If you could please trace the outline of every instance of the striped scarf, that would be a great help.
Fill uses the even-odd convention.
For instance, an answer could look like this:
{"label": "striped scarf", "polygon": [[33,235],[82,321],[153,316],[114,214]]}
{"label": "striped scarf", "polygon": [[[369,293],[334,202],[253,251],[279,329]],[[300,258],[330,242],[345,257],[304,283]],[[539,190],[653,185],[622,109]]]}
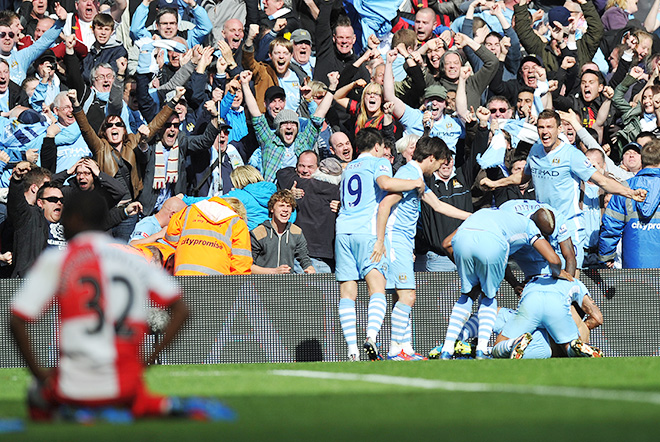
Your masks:
{"label": "striped scarf", "polygon": [[176,183],[178,179],[178,170],[179,148],[178,139],[170,150],[167,163],[167,169],[165,166],[165,159],[162,142],[160,141],[156,144],[155,151],[155,168],[153,184],[153,188],[157,190],[164,189],[167,183]]}

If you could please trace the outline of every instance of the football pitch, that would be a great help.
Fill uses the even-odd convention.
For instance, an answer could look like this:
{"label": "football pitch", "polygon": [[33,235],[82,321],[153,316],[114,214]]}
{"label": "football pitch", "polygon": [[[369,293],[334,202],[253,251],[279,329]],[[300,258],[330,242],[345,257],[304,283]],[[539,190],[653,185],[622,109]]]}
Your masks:
{"label": "football pitch", "polygon": [[[0,440],[69,441],[181,441],[232,440],[263,441],[422,440],[473,441],[660,441],[660,358],[638,358],[523,360],[474,360],[395,362],[189,365],[151,367],[146,378],[152,391],[169,395],[216,397],[235,410],[239,417],[233,422],[200,422],[184,420],[147,420],[125,425],[98,423],[87,426],[67,423],[41,424],[26,423],[26,431],[0,435]],[[0,369],[0,420],[26,417],[24,398],[29,379],[27,369]]]}

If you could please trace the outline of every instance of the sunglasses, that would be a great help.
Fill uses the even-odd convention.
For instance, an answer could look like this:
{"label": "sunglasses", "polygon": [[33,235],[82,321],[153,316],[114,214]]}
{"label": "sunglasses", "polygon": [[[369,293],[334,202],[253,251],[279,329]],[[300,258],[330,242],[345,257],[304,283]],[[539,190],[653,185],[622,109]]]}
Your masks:
{"label": "sunglasses", "polygon": [[114,127],[123,128],[125,127],[125,125],[123,121],[116,121],[118,122],[106,123],[106,128],[110,128]]}
{"label": "sunglasses", "polygon": [[168,122],[170,123],[165,123],[163,126],[163,128],[167,129],[168,128],[172,128],[179,127],[180,123],[178,121],[177,123],[173,122]]}
{"label": "sunglasses", "polygon": [[509,110],[506,108],[491,108],[493,109],[489,109],[491,113],[495,113],[499,111],[499,113],[505,113]]}
{"label": "sunglasses", "polygon": [[11,32],[0,32],[0,38],[4,38],[8,36],[8,37],[12,39],[16,36],[15,35],[14,33],[10,31]]}
{"label": "sunglasses", "polygon": [[47,201],[51,203],[63,203],[65,198],[61,197],[49,196],[51,197],[40,198],[43,200]]}

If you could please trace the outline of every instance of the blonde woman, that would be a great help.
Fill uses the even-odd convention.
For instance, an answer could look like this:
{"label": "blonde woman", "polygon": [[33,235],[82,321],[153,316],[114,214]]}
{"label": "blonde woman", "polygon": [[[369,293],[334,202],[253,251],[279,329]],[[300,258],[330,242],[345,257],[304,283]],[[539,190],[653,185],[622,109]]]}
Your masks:
{"label": "blonde woman", "polygon": [[[391,115],[391,107],[384,102],[383,97],[383,85],[373,82],[367,84],[363,79],[359,79],[339,89],[336,92],[334,98],[337,103],[346,109],[348,113],[356,119],[355,126],[355,134],[361,129],[367,127],[371,127],[384,132],[383,135],[394,140],[395,129]],[[350,91],[359,87],[364,87],[362,93],[360,103],[347,97]]]}

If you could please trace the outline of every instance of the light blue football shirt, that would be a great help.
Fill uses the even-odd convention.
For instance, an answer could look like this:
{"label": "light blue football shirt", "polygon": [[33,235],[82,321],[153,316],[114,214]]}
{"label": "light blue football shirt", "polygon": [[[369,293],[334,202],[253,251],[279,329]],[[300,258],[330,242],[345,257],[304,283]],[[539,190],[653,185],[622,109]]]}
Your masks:
{"label": "light blue football shirt", "polygon": [[580,150],[564,142],[547,154],[542,144],[538,141],[532,147],[527,158],[527,162],[524,173],[532,177],[537,200],[549,204],[566,217],[566,224],[570,233],[583,229],[581,216],[582,212],[579,206],[580,192],[580,181],[588,181],[596,170],[591,163]]}
{"label": "light blue football shirt", "polygon": [[524,298],[531,293],[539,291],[544,292],[552,291],[564,295],[568,305],[575,301],[581,308],[585,296],[590,295],[588,290],[584,284],[579,280],[570,281],[562,279],[557,279],[547,275],[532,278],[525,286],[519,304],[522,303]]}
{"label": "light blue football shirt", "polygon": [[[430,137],[435,137],[442,138],[445,142],[450,150],[454,153],[456,152],[456,146],[460,138],[465,138],[465,128],[459,119],[443,114],[442,118],[434,122],[430,132]],[[404,126],[405,132],[417,135],[421,137],[424,133],[424,127],[422,122],[423,116],[423,112],[406,105],[405,111],[399,121]]]}
{"label": "light blue football shirt", "polygon": [[545,208],[549,210],[554,214],[555,220],[555,228],[553,232],[550,236],[550,242],[553,247],[557,248],[558,244],[568,239],[570,236],[564,216],[548,204],[532,200],[520,199],[515,199],[507,201],[498,207],[502,210],[506,210],[514,212],[529,218],[538,210],[541,208]]}
{"label": "light blue football shirt", "polygon": [[378,158],[368,153],[362,153],[358,158],[347,165],[342,174],[340,189],[341,207],[336,222],[336,234],[369,234],[376,235],[376,219],[379,203],[387,193],[378,186],[376,179],[383,175],[392,177],[391,164],[384,158]]}
{"label": "light blue football shirt", "polygon": [[[402,193],[402,198],[394,207],[388,220],[387,230],[388,234],[391,232],[395,232],[414,242],[420,210],[420,202],[419,193],[416,189]],[[399,169],[395,175],[395,178],[414,180],[424,177],[420,165],[415,161],[411,161]],[[432,192],[427,186],[424,193]]]}
{"label": "light blue football shirt", "polygon": [[486,208],[478,211],[473,214],[462,223],[458,230],[488,231],[502,237],[509,245],[509,253],[512,254],[525,245],[533,245],[535,241],[543,237],[541,233],[534,222],[528,218],[519,214],[495,208]]}

